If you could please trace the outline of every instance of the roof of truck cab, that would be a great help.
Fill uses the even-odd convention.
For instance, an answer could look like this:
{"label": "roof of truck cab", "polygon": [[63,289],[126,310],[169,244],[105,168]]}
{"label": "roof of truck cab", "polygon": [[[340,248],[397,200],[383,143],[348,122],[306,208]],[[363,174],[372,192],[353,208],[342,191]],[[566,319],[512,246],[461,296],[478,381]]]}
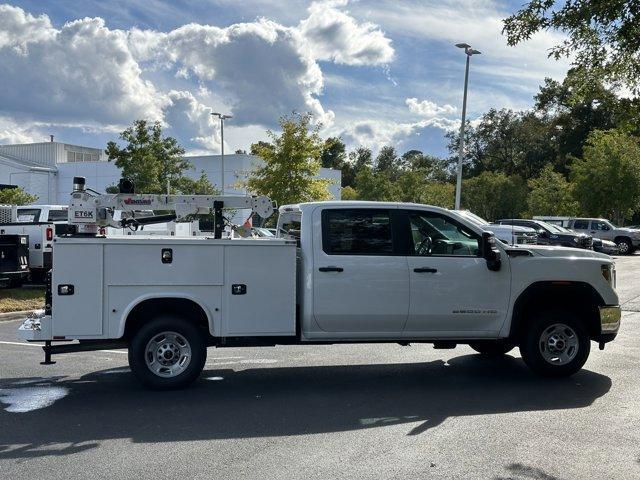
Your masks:
{"label": "roof of truck cab", "polygon": [[293,209],[305,209],[319,206],[324,207],[338,207],[343,208],[352,207],[375,208],[411,208],[428,209],[441,212],[454,213],[450,210],[444,208],[431,205],[403,202],[387,202],[367,201],[351,200],[347,201],[339,200],[334,200],[330,201],[311,202],[289,205],[284,205],[279,208],[291,207]]}

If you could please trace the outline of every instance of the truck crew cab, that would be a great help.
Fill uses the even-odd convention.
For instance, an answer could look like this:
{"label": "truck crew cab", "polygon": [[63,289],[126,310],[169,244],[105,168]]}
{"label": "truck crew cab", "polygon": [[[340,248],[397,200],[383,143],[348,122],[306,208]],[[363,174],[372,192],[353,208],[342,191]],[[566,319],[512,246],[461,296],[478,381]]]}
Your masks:
{"label": "truck crew cab", "polygon": [[[466,343],[482,354],[504,354],[518,345],[525,362],[537,373],[549,376],[569,376],[584,366],[593,340],[603,345],[616,337],[620,322],[620,309],[615,289],[615,267],[610,257],[588,250],[538,246],[508,246],[495,241],[495,237],[457,213],[441,208],[416,204],[334,201],[280,207],[279,238],[249,239],[132,237],[108,238],[89,234],[56,238],[49,308],[37,318],[26,319],[19,331],[28,341],[44,341],[47,360],[54,353],[128,346],[131,369],[144,384],[153,388],[179,388],[193,382],[204,368],[207,347],[365,342],[430,343],[442,349]],[[163,210],[183,200],[163,196],[164,207],[154,206],[162,199],[123,194],[90,200],[75,191],[69,218],[105,217],[100,205],[150,205]],[[231,206],[229,198],[214,200],[218,207]],[[51,344],[74,339],[80,343]]]}

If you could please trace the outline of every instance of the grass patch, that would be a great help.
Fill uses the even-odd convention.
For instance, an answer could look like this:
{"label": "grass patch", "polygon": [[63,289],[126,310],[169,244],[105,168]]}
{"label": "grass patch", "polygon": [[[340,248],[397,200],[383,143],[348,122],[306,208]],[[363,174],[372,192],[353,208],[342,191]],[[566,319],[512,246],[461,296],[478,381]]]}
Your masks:
{"label": "grass patch", "polygon": [[0,313],[39,309],[43,308],[45,291],[44,289],[0,289]]}

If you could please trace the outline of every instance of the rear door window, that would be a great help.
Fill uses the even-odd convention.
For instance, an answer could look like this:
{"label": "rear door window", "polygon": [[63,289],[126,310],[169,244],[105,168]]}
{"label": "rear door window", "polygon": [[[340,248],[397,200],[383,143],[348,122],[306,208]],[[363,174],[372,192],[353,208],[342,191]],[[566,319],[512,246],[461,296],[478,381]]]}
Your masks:
{"label": "rear door window", "polygon": [[323,251],[330,255],[393,255],[393,241],[390,214],[388,210],[368,209],[336,209],[322,211],[323,235]]}
{"label": "rear door window", "polygon": [[583,230],[587,230],[589,227],[589,220],[580,219],[579,220],[575,220],[573,226],[574,229]]}

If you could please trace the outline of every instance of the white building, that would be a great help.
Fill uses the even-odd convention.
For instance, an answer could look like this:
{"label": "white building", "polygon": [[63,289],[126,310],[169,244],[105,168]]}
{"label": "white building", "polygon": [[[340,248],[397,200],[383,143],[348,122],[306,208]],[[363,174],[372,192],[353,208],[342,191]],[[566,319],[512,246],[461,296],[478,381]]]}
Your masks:
{"label": "white building", "polygon": [[[86,177],[86,186],[102,193],[109,185],[117,185],[121,175],[114,163],[109,161],[101,149],[72,145],[59,142],[8,145],[0,146],[0,185],[16,185],[37,196],[39,204],[68,204],[74,176]],[[225,194],[246,193],[238,186],[246,177],[247,173],[260,161],[258,157],[245,154],[225,155]],[[221,190],[221,155],[207,155],[187,157],[195,168],[186,174],[197,179],[203,170],[211,183]],[[335,199],[340,199],[341,171],[322,168],[318,177],[332,180],[330,191]]]}

